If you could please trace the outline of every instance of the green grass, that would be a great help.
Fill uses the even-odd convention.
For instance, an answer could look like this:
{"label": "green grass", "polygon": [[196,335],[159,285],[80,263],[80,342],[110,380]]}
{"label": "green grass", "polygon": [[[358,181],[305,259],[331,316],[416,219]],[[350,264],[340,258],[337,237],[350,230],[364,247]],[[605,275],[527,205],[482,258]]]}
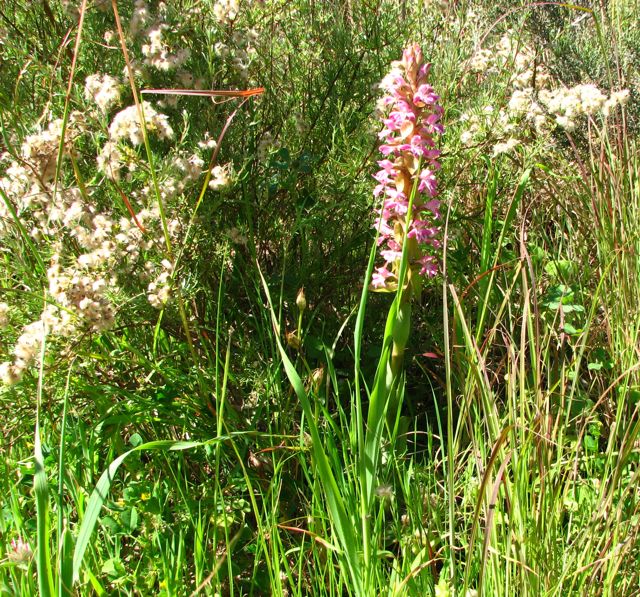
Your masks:
{"label": "green grass", "polygon": [[[232,20],[216,21],[213,0],[152,5],[139,33],[130,31],[134,2],[117,2],[119,26],[110,3],[90,2],[76,10],[56,1],[26,4],[12,0],[0,9],[0,122],[3,157],[0,174],[0,301],[10,308],[0,333],[0,362],[14,362],[17,343],[32,353],[19,382],[1,386],[0,595],[530,595],[636,595],[640,554],[640,366],[640,154],[638,148],[638,45],[629,1],[544,5],[522,3],[245,1]],[[431,79],[445,109],[440,179],[444,247],[439,271],[413,303],[367,289],[377,255],[373,192],[377,154],[376,86],[409,42],[419,42],[432,66]],[[559,128],[541,98],[544,127],[517,115],[502,116],[510,102],[519,55],[535,57],[538,99],[548,73],[551,88],[592,82],[606,93],[629,88],[631,100],[603,115],[578,116],[572,131]],[[145,99],[166,116],[175,134],[166,140],[150,126],[140,131],[140,144],[121,139],[122,171],[113,181],[96,164],[116,113]],[[52,282],[57,262],[62,273],[105,280],[82,292],[114,310],[110,326],[93,326],[68,293],[65,305]],[[139,94],[144,89],[195,87],[210,89],[266,89],[246,102]],[[148,30],[160,22],[169,57],[187,48],[190,56],[176,69],[162,70],[149,64]],[[120,98],[102,113],[84,91],[86,76],[98,73],[118,78]],[[22,147],[58,117],[65,132],[26,154]],[[211,166],[232,164],[232,183],[210,188]],[[469,60],[479,46],[489,49],[493,67],[478,73]],[[44,343],[19,337],[47,311]],[[166,286],[170,300],[155,309],[146,296]],[[499,40],[507,33],[517,49],[501,62]],[[62,220],[77,200],[84,218]],[[193,177],[184,164],[195,153],[201,161]],[[495,146],[516,137],[516,148],[501,154]],[[76,323],[63,334],[56,331],[68,315]],[[22,186],[16,168],[23,166],[30,183]],[[295,303],[303,287],[307,306]]]}

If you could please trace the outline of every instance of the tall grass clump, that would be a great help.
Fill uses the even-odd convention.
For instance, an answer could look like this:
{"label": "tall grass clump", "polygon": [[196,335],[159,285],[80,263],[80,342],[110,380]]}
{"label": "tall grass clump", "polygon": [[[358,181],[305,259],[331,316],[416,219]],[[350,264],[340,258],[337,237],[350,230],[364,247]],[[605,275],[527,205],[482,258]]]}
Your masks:
{"label": "tall grass clump", "polygon": [[638,594],[639,496],[640,166],[637,135],[637,41],[631,2],[537,3],[206,0],[168,3],[140,0],[24,3],[8,0],[0,9],[0,399],[4,412],[1,441],[0,592],[4,595],[488,595],[633,595]]}

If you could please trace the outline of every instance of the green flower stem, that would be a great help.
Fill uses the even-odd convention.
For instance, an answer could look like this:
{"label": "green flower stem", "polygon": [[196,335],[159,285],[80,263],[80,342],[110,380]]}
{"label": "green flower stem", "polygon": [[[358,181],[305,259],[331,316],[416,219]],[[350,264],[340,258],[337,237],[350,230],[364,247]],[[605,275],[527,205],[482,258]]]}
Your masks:
{"label": "green flower stem", "polygon": [[411,294],[412,296],[411,285],[403,290],[401,295],[400,304],[395,315],[395,320],[392,332],[392,336],[393,340],[389,365],[390,390],[386,414],[386,418],[389,429],[393,429],[396,420],[398,415],[400,393],[398,391],[398,383],[394,382],[399,379],[403,371],[404,359],[404,355],[409,337],[411,326]]}

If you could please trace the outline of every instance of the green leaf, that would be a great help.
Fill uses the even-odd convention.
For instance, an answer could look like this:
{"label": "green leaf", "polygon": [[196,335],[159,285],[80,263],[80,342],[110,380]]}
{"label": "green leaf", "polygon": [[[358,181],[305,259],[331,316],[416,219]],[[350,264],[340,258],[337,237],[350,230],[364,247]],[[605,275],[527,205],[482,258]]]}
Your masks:
{"label": "green leaf", "polygon": [[587,434],[584,438],[583,442],[585,450],[591,452],[598,452],[598,443],[597,439],[592,436]]}
{"label": "green leaf", "polygon": [[60,573],[58,594],[61,596],[67,596],[71,597],[73,594],[72,588],[73,582],[73,562],[72,558],[73,550],[73,537],[67,528],[64,528],[60,544],[61,544],[60,565]]}
{"label": "green leaf", "polygon": [[555,260],[545,264],[545,272],[554,280],[566,280],[575,275],[578,266],[573,262],[569,260]]}
{"label": "green leaf", "polygon": [[590,352],[589,358],[588,369],[596,371],[604,368],[608,370],[612,369],[614,365],[610,357],[608,351],[601,347],[599,347]]}
{"label": "green leaf", "polygon": [[143,439],[141,435],[137,433],[135,433],[130,436],[129,440],[129,444],[134,447],[136,447],[142,444],[143,443]]}
{"label": "green leaf", "polygon": [[128,533],[134,532],[137,527],[138,520],[138,516],[137,509],[133,507],[122,512],[121,517],[123,523]]}
{"label": "green leaf", "polygon": [[277,169],[282,170],[289,170],[291,163],[291,158],[289,150],[286,148],[280,148],[277,152],[272,158],[271,165]]}
{"label": "green leaf", "polygon": [[119,558],[114,557],[105,561],[101,569],[102,573],[107,575],[112,581],[117,579],[125,575],[126,571],[124,566]]}
{"label": "green leaf", "polygon": [[568,322],[564,324],[563,329],[566,334],[573,335],[578,335],[583,331],[576,328],[572,325],[572,324]]}

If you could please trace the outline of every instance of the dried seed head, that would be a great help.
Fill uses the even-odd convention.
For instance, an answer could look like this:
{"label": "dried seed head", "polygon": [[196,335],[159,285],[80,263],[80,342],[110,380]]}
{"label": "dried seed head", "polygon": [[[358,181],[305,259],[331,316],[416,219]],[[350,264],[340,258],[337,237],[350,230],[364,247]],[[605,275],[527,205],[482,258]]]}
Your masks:
{"label": "dried seed head", "polygon": [[296,350],[299,350],[301,346],[300,338],[299,338],[296,330],[292,332],[287,332],[285,336],[287,344],[292,348]]}

